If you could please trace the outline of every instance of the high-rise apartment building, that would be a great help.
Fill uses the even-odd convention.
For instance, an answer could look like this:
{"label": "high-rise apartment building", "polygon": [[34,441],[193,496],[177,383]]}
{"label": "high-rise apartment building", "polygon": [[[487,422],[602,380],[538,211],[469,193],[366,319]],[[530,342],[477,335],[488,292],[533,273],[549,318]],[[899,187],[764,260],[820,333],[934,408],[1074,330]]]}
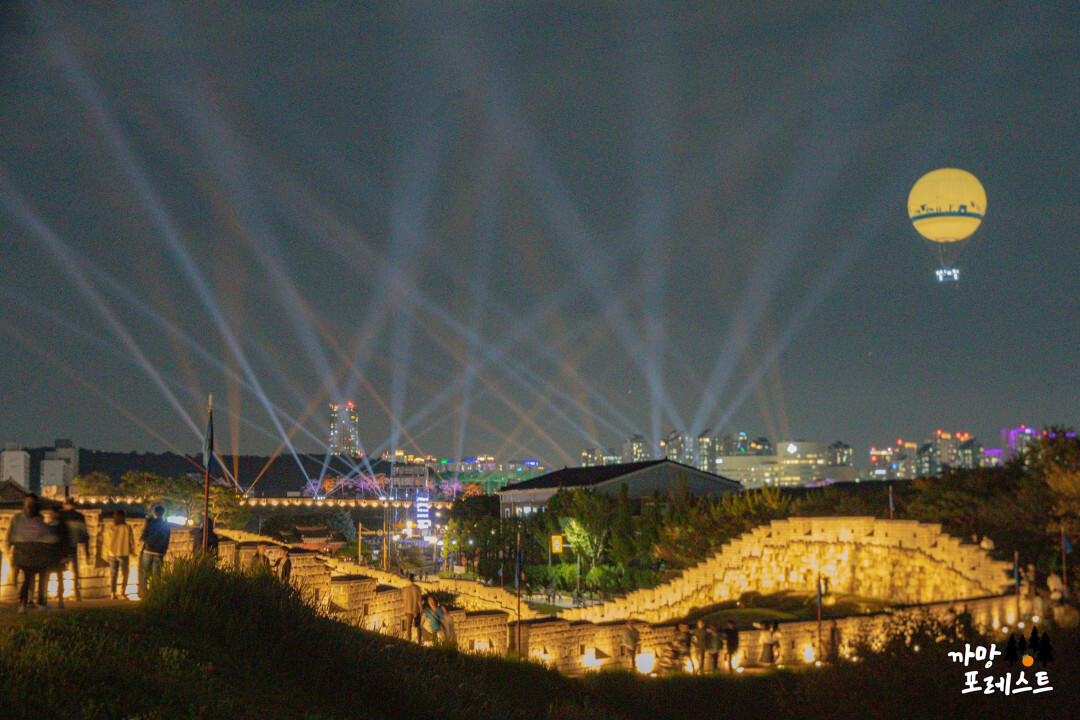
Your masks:
{"label": "high-rise apartment building", "polygon": [[980,442],[974,438],[969,438],[959,445],[957,451],[957,467],[964,469],[972,469],[983,467],[983,448]]}
{"label": "high-rise apartment building", "polygon": [[581,463],[582,467],[591,467],[603,465],[603,452],[601,448],[597,447],[590,447],[582,451]]}
{"label": "high-rise apartment building", "polygon": [[716,455],[716,441],[711,435],[711,429],[707,429],[696,438],[696,456],[694,466],[703,471],[708,472],[714,472],[714,468]]}
{"label": "high-rise apartment building", "polygon": [[1006,462],[1020,455],[1037,439],[1038,435],[1035,430],[1022,424],[1019,428],[1005,429],[1001,430],[1001,440],[1002,460]]}
{"label": "high-rise apartment building", "polygon": [[15,443],[8,443],[0,456],[0,481],[12,480],[20,485],[26,490],[30,490],[30,454]]}
{"label": "high-rise apartment building", "polygon": [[694,454],[696,447],[696,443],[691,442],[690,437],[687,433],[676,431],[672,431],[667,437],[664,444],[665,456],[669,459],[676,462],[688,465],[694,465]]}
{"label": "high-rise apartment building", "polygon": [[915,459],[915,472],[918,477],[934,477],[940,474],[941,470],[941,466],[940,451],[935,443],[928,442],[923,444],[918,450]]}
{"label": "high-rise apartment building", "polygon": [[940,460],[940,464],[944,466],[955,467],[959,466],[959,461],[958,451],[961,444],[971,439],[971,434],[964,432],[945,432],[937,429],[934,439],[930,441],[937,447]]}
{"label": "high-rise apartment building", "polygon": [[626,463],[646,461],[655,459],[653,453],[644,437],[640,435],[635,435],[627,440],[623,445],[622,461]]}
{"label": "high-rise apartment building", "polygon": [[79,450],[75,447],[70,439],[59,439],[55,441],[53,450],[47,450],[41,463],[40,492],[43,497],[67,497],[71,492],[71,488],[74,478],[79,474]]}
{"label": "high-rise apartment building", "polygon": [[330,403],[330,425],[329,452],[333,454],[359,456],[361,453],[356,410],[352,401],[350,401],[344,404]]}

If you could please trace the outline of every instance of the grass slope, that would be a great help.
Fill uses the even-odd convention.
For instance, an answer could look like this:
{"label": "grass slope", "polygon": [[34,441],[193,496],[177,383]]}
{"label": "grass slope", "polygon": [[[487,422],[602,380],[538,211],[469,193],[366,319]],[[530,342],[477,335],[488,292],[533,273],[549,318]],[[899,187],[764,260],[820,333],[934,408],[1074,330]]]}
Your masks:
{"label": "grass slope", "polygon": [[721,714],[727,718],[949,718],[977,720],[1032,714],[1064,718],[1077,716],[1073,701],[1080,686],[1077,633],[1054,636],[1055,661],[1049,668],[1055,690],[1038,696],[962,695],[964,668],[949,661],[942,648],[870,657],[858,664],[820,670],[755,676],[653,679],[608,672],[576,680],[528,663],[466,655],[447,648],[423,648],[353,628],[326,618],[305,602],[298,591],[270,577],[227,572],[207,564],[176,562],[141,604],[124,610],[78,610],[27,616],[0,627],[0,718],[170,720],[183,718],[344,720],[352,718],[478,718],[508,720],[515,718],[702,718]]}

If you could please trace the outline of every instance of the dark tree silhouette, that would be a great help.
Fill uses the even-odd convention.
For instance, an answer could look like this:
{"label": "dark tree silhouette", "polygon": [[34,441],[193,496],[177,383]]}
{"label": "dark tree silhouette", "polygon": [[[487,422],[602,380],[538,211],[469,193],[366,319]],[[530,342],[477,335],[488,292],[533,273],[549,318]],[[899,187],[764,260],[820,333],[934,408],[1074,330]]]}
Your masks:
{"label": "dark tree silhouette", "polygon": [[1027,641],[1025,637],[1021,634],[1018,641],[1017,646],[1017,650],[1018,654],[1021,658],[1027,654]]}
{"label": "dark tree silhouette", "polygon": [[1035,658],[1035,660],[1041,662],[1044,668],[1045,668],[1048,662],[1052,662],[1054,660],[1052,647],[1049,634],[1047,633],[1042,636],[1040,641],[1038,654]]}
{"label": "dark tree silhouette", "polygon": [[1028,644],[1028,648],[1033,655],[1039,652],[1040,637],[1037,630],[1037,627],[1033,627],[1031,635]]}
{"label": "dark tree silhouette", "polygon": [[1012,666],[1019,660],[1019,656],[1017,648],[1017,643],[1015,635],[1011,634],[1008,641],[1004,655],[1004,659]]}

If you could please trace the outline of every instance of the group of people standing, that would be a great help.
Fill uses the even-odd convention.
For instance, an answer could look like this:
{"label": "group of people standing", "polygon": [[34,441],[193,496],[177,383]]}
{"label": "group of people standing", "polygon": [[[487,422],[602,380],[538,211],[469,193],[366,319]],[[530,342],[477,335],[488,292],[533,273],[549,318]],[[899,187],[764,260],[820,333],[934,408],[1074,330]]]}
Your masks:
{"label": "group of people standing", "polygon": [[690,660],[692,671],[696,674],[702,674],[723,668],[733,672],[737,666],[736,657],[739,651],[739,632],[733,621],[728,620],[723,628],[716,625],[707,625],[703,619],[699,619],[692,631],[687,623],[680,623],[675,639],[669,651],[676,655],[679,666],[684,666],[687,659]]}
{"label": "group of people standing", "polygon": [[[32,494],[24,499],[22,511],[13,517],[6,537],[13,573],[21,579],[19,594],[19,612],[25,612],[30,608],[33,583],[37,581],[37,607],[48,608],[47,589],[51,575],[57,578],[56,597],[57,607],[64,608],[64,573],[72,572],[73,594],[76,601],[82,600],[79,550],[81,546],[86,563],[92,558],[85,516],[77,510],[70,499],[65,499],[59,509],[43,504],[40,498]],[[128,599],[126,588],[131,557],[136,555],[136,544],[133,529],[128,523],[124,509],[117,509],[105,524],[100,553],[110,568],[110,597]],[[164,518],[164,508],[158,505],[147,520],[140,537],[142,544],[139,569],[139,595],[144,596],[150,578],[158,574],[169,545],[170,529]]]}
{"label": "group of people standing", "polygon": [[421,643],[427,640],[433,642],[439,638],[454,639],[454,633],[452,620],[446,611],[430,593],[425,599],[420,588],[415,582],[414,576],[410,573],[407,584],[401,589],[404,611],[402,622],[402,634],[408,640],[412,641],[415,629],[416,642]]}
{"label": "group of people standing", "polygon": [[[693,629],[686,623],[679,623],[677,632],[660,659],[662,671],[679,672],[688,669],[697,675],[722,669],[735,672],[739,664],[740,638],[739,631],[732,620],[728,620],[723,627],[707,624],[700,618]],[[779,661],[781,637],[778,622],[761,626],[763,634],[759,662],[763,665],[770,665]],[[621,640],[624,656],[628,655],[632,664],[638,653],[641,635],[633,619],[628,619],[622,631]]]}
{"label": "group of people standing", "polygon": [[290,550],[288,546],[281,546],[279,557],[272,563],[267,553],[267,542],[258,542],[256,552],[249,561],[248,569],[253,572],[270,572],[278,575],[283,581],[288,582],[291,576],[292,564],[290,556]]}
{"label": "group of people standing", "polygon": [[65,569],[71,568],[75,585],[75,598],[81,599],[78,568],[78,547],[83,545],[85,554],[89,556],[88,536],[84,517],[66,500],[59,511],[52,507],[43,507],[37,495],[29,495],[24,500],[22,511],[14,516],[8,529],[6,544],[9,551],[12,571],[21,581],[19,592],[19,608],[22,613],[29,608],[35,580],[37,581],[37,605],[47,608],[46,594],[49,577],[54,574],[57,578],[57,601],[59,607],[63,607]]}

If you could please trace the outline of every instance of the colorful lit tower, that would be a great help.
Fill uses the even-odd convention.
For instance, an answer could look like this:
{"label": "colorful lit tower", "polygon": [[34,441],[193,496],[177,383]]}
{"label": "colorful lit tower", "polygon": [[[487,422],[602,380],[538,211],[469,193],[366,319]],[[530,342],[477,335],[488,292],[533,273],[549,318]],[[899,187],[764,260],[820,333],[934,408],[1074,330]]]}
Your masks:
{"label": "colorful lit tower", "polygon": [[330,403],[330,426],[329,449],[331,454],[360,456],[360,446],[357,417],[354,403],[350,401],[344,404]]}

